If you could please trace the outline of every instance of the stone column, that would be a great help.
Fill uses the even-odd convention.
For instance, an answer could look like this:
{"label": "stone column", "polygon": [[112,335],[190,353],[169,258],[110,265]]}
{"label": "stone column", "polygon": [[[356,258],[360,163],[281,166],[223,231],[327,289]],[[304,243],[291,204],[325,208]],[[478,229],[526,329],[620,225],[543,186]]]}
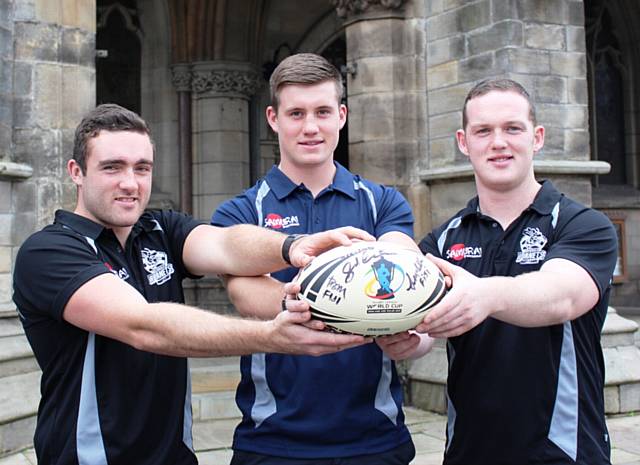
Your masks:
{"label": "stone column", "polygon": [[191,84],[193,103],[193,200],[194,216],[207,220],[221,202],[249,187],[249,156],[250,150],[249,127],[249,105],[251,96],[258,90],[261,82],[260,76],[249,63],[216,61],[193,63],[192,68],[192,79]]}
{"label": "stone column", "polygon": [[[397,187],[407,196],[416,212],[421,213],[427,209],[417,174],[419,161],[427,146],[426,107],[426,67],[424,43],[424,21],[412,5],[405,6],[405,0],[334,0],[338,14],[345,19],[348,69],[351,71],[348,78],[349,130],[349,163],[352,171],[377,182]],[[419,223],[423,215],[417,214]]]}

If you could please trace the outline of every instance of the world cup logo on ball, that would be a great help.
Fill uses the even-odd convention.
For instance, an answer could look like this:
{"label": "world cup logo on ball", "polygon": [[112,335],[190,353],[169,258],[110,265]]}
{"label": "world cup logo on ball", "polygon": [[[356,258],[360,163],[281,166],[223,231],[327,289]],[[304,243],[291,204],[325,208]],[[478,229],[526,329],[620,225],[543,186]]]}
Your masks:
{"label": "world cup logo on ball", "polygon": [[394,293],[391,287],[394,275],[395,265],[391,262],[383,257],[372,264],[372,268],[376,280],[379,286],[375,297],[384,300],[394,298]]}

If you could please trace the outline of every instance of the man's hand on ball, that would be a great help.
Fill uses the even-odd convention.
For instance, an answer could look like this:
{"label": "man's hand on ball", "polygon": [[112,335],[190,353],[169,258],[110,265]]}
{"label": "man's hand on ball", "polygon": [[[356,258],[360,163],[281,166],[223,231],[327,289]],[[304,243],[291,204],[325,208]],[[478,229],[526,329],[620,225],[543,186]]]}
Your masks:
{"label": "man's hand on ball", "polygon": [[343,227],[303,237],[293,242],[289,253],[290,261],[292,265],[298,268],[304,267],[315,257],[328,250],[338,246],[347,246],[351,244],[353,240],[375,241],[375,237],[360,229],[352,227]]}
{"label": "man's hand on ball", "polygon": [[[317,356],[336,352],[371,342],[371,338],[366,338],[362,336],[331,333],[312,328],[314,322],[309,311],[283,311],[270,323],[273,327],[271,341],[274,347],[271,351],[279,353],[302,354]],[[323,329],[325,327],[320,321],[314,321],[320,324]]]}
{"label": "man's hand on ball", "polygon": [[484,278],[478,278],[462,268],[452,264],[447,261],[428,254],[427,257],[437,265],[445,276],[447,281],[451,281],[451,288],[441,301],[429,310],[422,322],[415,329],[421,333],[426,333],[435,338],[445,338],[457,336],[470,330],[482,322],[490,315],[492,306],[492,296],[487,294],[487,287],[484,282]]}
{"label": "man's hand on ball", "polygon": [[398,361],[399,360],[403,360],[413,356],[420,343],[420,336],[414,333],[408,331],[404,331],[393,335],[376,337],[375,341],[390,359]]}

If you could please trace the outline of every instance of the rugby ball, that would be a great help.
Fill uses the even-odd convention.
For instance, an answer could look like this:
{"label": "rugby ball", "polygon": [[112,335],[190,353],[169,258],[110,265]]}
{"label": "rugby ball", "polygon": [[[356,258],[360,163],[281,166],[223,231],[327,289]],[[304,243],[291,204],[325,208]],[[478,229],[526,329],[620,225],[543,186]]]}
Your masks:
{"label": "rugby ball", "polygon": [[389,242],[370,242],[360,241],[348,246],[336,247],[314,258],[299,274],[296,279],[301,287],[298,298],[309,303],[312,316],[335,330],[368,336],[393,334],[414,328],[421,322],[428,310],[438,302],[446,292],[444,277],[438,267],[417,251]]}

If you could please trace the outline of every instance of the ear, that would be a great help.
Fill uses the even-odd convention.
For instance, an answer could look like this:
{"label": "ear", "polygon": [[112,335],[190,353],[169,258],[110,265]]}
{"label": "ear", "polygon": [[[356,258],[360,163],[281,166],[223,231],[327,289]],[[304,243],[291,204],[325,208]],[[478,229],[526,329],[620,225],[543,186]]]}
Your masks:
{"label": "ear", "polygon": [[536,126],[534,129],[534,140],[533,149],[534,153],[536,153],[542,149],[544,145],[544,142],[545,130],[543,126]]}
{"label": "ear", "polygon": [[74,184],[81,186],[83,182],[84,175],[80,166],[76,160],[72,159],[67,162],[67,170]]}
{"label": "ear", "polygon": [[469,156],[469,153],[467,145],[465,131],[461,129],[460,129],[456,131],[456,138],[457,144],[459,149],[464,155]]}
{"label": "ear", "polygon": [[340,104],[339,109],[339,125],[340,129],[342,129],[346,123],[347,119],[348,110],[345,104]]}
{"label": "ear", "polygon": [[278,133],[277,111],[272,107],[274,106],[268,106],[266,110],[266,115],[267,121],[272,130],[276,133]]}

